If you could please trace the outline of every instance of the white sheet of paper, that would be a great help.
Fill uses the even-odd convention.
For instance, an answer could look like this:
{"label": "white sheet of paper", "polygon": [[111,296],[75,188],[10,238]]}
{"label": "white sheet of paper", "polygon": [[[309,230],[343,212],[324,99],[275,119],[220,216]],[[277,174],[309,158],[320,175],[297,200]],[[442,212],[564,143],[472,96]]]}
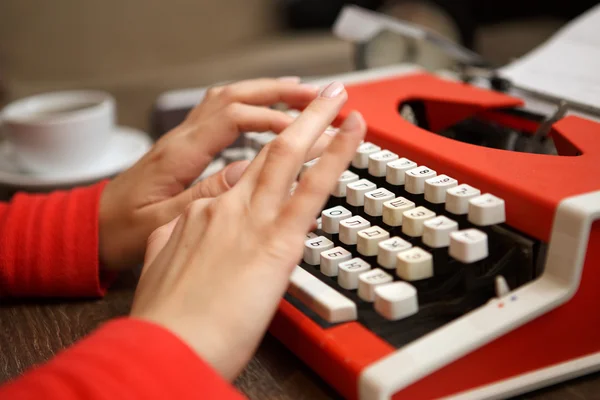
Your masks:
{"label": "white sheet of paper", "polygon": [[600,109],[600,3],[570,22],[543,44],[519,59],[500,69],[500,74],[512,80],[515,85],[524,89],[547,96],[557,97],[587,108]]}

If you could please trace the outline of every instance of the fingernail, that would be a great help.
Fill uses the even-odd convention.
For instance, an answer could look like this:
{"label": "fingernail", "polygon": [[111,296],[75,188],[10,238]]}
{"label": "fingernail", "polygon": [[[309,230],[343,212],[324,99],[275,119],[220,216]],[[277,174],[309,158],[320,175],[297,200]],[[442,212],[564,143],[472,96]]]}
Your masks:
{"label": "fingernail", "polygon": [[324,132],[326,134],[330,136],[335,136],[339,131],[339,129],[337,128],[328,127]]}
{"label": "fingernail", "polygon": [[279,81],[293,83],[299,83],[301,80],[302,79],[298,76],[285,76],[277,78]]}
{"label": "fingernail", "polygon": [[320,94],[320,96],[327,98],[333,98],[341,94],[344,90],[344,85],[340,82],[333,82],[323,89],[323,90]]}
{"label": "fingernail", "polygon": [[302,86],[316,92],[320,90],[321,89],[320,86],[313,84],[308,83],[304,83],[300,85]]}
{"label": "fingernail", "polygon": [[343,131],[351,130],[360,129],[363,119],[360,113],[356,111],[352,111],[348,116],[339,129]]}
{"label": "fingernail", "polygon": [[241,161],[230,164],[226,169],[225,174],[225,182],[229,187],[233,187],[239,180],[246,169],[250,163],[250,161]]}

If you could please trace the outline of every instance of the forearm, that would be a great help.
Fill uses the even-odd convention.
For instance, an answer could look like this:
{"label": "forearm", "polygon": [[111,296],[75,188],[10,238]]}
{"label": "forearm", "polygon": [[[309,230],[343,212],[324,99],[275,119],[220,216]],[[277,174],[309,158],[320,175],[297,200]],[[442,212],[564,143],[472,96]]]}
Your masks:
{"label": "forearm", "polygon": [[55,296],[66,297],[81,296],[92,297],[104,295],[107,281],[101,276],[98,252],[98,212],[100,196],[106,182],[102,182],[92,186],[65,191],[59,191],[49,194],[16,194],[9,203],[0,208],[0,296]]}

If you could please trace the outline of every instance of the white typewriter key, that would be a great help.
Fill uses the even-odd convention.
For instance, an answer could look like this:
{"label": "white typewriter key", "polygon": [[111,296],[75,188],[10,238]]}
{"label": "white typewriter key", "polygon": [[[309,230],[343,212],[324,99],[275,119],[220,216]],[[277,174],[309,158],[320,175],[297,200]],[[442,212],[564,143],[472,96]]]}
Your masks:
{"label": "white typewriter key", "polygon": [[415,203],[403,197],[399,197],[392,200],[384,202],[383,207],[383,222],[390,226],[401,226],[403,221],[403,213],[408,210],[415,208]]}
{"label": "white typewriter key", "polygon": [[339,240],[343,243],[349,245],[353,245],[357,243],[357,233],[362,230],[370,227],[370,222],[366,220],[360,216],[354,216],[339,222]]}
{"label": "white typewriter key", "polygon": [[389,232],[378,226],[374,226],[366,229],[362,230],[357,233],[357,251],[361,254],[365,256],[373,256],[377,255],[378,251],[378,243],[390,237]]}
{"label": "white typewriter key", "polygon": [[366,262],[360,258],[354,258],[350,260],[343,262],[338,265],[338,284],[343,288],[349,290],[354,290],[358,288],[358,278],[360,274],[367,271],[371,269],[371,265]]}
{"label": "white typewriter key", "polygon": [[351,253],[347,250],[341,247],[337,247],[321,252],[320,257],[320,270],[324,275],[332,277],[338,275],[338,265],[342,262],[350,260],[352,257]]}
{"label": "white typewriter key", "polygon": [[352,182],[347,185],[346,191],[346,200],[350,205],[354,206],[359,207],[364,205],[364,195],[368,192],[376,189],[376,185],[372,182],[366,179],[360,179],[359,181]]}
{"label": "white typewriter key", "polygon": [[469,209],[469,200],[480,195],[480,190],[466,184],[461,184],[457,186],[449,189],[448,189],[446,193],[446,202],[445,206],[446,210],[454,214],[459,215],[467,214]]}
{"label": "white typewriter key", "polygon": [[404,158],[399,158],[399,159],[389,162],[386,167],[386,181],[393,185],[404,185],[405,181],[405,175],[406,171],[413,169],[417,167],[416,163],[408,159]]}
{"label": "white typewriter key", "polygon": [[440,204],[445,202],[447,189],[457,186],[458,184],[457,180],[442,174],[442,175],[427,179],[425,182],[424,192],[425,194],[424,196],[425,200],[435,204]]}
{"label": "white typewriter key", "polygon": [[301,167],[300,174],[298,175],[302,176],[304,173],[318,162],[319,158],[315,158],[303,164],[303,166]]}
{"label": "white typewriter key", "polygon": [[476,225],[483,226],[497,224],[505,222],[505,204],[504,200],[493,195],[487,193],[469,200],[468,219],[471,222]]}
{"label": "white typewriter key", "polygon": [[410,170],[405,173],[405,190],[410,193],[415,194],[420,194],[424,193],[424,186],[426,180],[433,177],[437,175],[436,171],[433,170],[425,166],[420,166]]}
{"label": "white typewriter key", "polygon": [[288,291],[291,295],[297,298],[322,318],[331,323],[335,323],[349,321],[357,319],[357,309],[355,303],[311,274],[300,266],[296,266],[290,277],[290,283]]}
{"label": "white typewriter key", "polygon": [[378,177],[382,177],[386,176],[387,163],[392,161],[398,159],[398,155],[388,150],[384,150],[382,151],[370,154],[369,157],[368,171],[370,175]]}
{"label": "white typewriter key", "polygon": [[401,252],[397,255],[396,274],[401,278],[408,281],[414,281],[433,277],[433,259],[431,254],[419,247],[412,247],[411,249]]}
{"label": "white typewriter key", "polygon": [[322,219],[320,216],[316,221],[317,225],[317,229],[320,230],[322,229]]}
{"label": "white typewriter key", "polygon": [[368,168],[369,160],[369,155],[377,152],[382,151],[380,147],[372,143],[368,142],[363,142],[358,148],[354,157],[352,161],[352,166],[359,169],[364,169]]}
{"label": "white typewriter key", "polygon": [[226,165],[230,164],[237,161],[247,160],[247,149],[243,148],[229,148],[222,151],[221,155]]}
{"label": "white typewriter key", "polygon": [[366,193],[365,192],[364,199],[364,209],[367,214],[371,216],[382,216],[383,210],[383,204],[387,201],[395,199],[395,194],[384,188],[380,188]]}
{"label": "white typewriter key", "polygon": [[256,142],[255,150],[259,151],[265,146],[269,143],[277,138],[276,134],[272,132],[266,132],[261,134],[255,138],[255,144]]}
{"label": "white typewriter key", "polygon": [[476,229],[467,229],[450,233],[450,241],[449,254],[454,258],[464,263],[472,263],[483,259],[488,256],[488,242],[486,234]]}
{"label": "white typewriter key", "polygon": [[342,174],[336,183],[334,188],[331,194],[336,197],[346,197],[346,188],[349,183],[357,181],[360,177],[358,175],[348,170],[342,173]]}
{"label": "white typewriter key", "polygon": [[396,268],[397,262],[397,254],[408,249],[412,247],[412,244],[396,236],[380,242],[379,241],[378,248],[379,246],[378,252],[377,263],[383,267],[388,269],[392,269]]}
{"label": "white typewriter key", "polygon": [[251,148],[255,149],[255,144],[254,146],[255,139],[261,134],[258,132],[245,132],[244,135],[243,143],[246,148]]}
{"label": "white typewriter key", "polygon": [[436,215],[433,211],[421,206],[412,209],[404,212],[403,215],[402,232],[407,235],[413,237],[422,236],[424,227],[424,222],[435,217]]}
{"label": "white typewriter key", "polygon": [[319,235],[315,234],[317,233],[312,232],[308,232],[305,236],[307,238],[305,238],[306,240],[318,237]]}
{"label": "white typewriter key", "polygon": [[399,320],[418,313],[418,301],[416,289],[409,283],[399,281],[380,285],[375,288],[375,300],[374,307],[377,312],[385,318],[389,320]]}
{"label": "white typewriter key", "polygon": [[358,276],[358,296],[362,299],[366,301],[373,302],[375,299],[375,287],[379,285],[393,281],[393,277],[389,274],[381,269],[376,268],[369,271],[362,273]]}
{"label": "white typewriter key", "polygon": [[425,221],[424,224],[422,239],[423,243],[428,246],[434,248],[447,247],[450,243],[450,232],[457,231],[458,229],[458,223],[444,216],[439,216]]}
{"label": "white typewriter key", "polygon": [[339,222],[352,216],[351,212],[345,208],[341,206],[337,206],[322,211],[321,215],[322,223],[322,230],[327,233],[331,234],[335,234],[339,233]]}
{"label": "white typewriter key", "polygon": [[318,236],[318,237],[306,240],[305,242],[303,258],[306,263],[312,265],[319,265],[320,261],[320,254],[322,251],[330,249],[334,247],[334,243],[327,238],[323,236]]}

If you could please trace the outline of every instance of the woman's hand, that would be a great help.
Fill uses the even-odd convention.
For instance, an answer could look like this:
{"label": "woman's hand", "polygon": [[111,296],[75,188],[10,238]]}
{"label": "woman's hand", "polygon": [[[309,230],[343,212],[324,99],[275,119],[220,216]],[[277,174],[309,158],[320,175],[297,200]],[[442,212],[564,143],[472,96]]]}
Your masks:
{"label": "woman's hand", "polygon": [[[248,80],[209,89],[204,100],[191,111],[184,122],[161,138],[139,162],[116,178],[107,185],[101,198],[99,219],[100,229],[100,259],[104,269],[115,270],[130,267],[142,262],[147,238],[155,229],[171,220],[181,213],[189,203],[196,199],[214,197],[230,189],[238,180],[248,163],[244,162],[233,163],[217,174],[193,186],[188,187],[203,171],[217,153],[234,142],[242,131],[267,131],[282,132],[294,119],[285,113],[265,107],[282,101],[293,107],[304,107],[318,95],[318,87],[299,84],[299,78],[293,78]],[[327,135],[322,135],[321,148],[328,142]]]}
{"label": "woman's hand", "polygon": [[194,201],[179,218],[154,232],[149,241],[144,268],[133,302],[132,316],[152,321],[165,327],[180,337],[227,379],[233,379],[248,362],[265,331],[289,283],[289,276],[301,258],[305,236],[325,203],[336,181],[349,164],[367,129],[359,113],[351,113],[316,164],[303,174],[292,196],[290,189],[309,151],[321,134],[336,116],[348,97],[342,85],[334,83],[309,105],[301,115],[273,141],[263,149],[247,169],[236,186],[219,197]]}

